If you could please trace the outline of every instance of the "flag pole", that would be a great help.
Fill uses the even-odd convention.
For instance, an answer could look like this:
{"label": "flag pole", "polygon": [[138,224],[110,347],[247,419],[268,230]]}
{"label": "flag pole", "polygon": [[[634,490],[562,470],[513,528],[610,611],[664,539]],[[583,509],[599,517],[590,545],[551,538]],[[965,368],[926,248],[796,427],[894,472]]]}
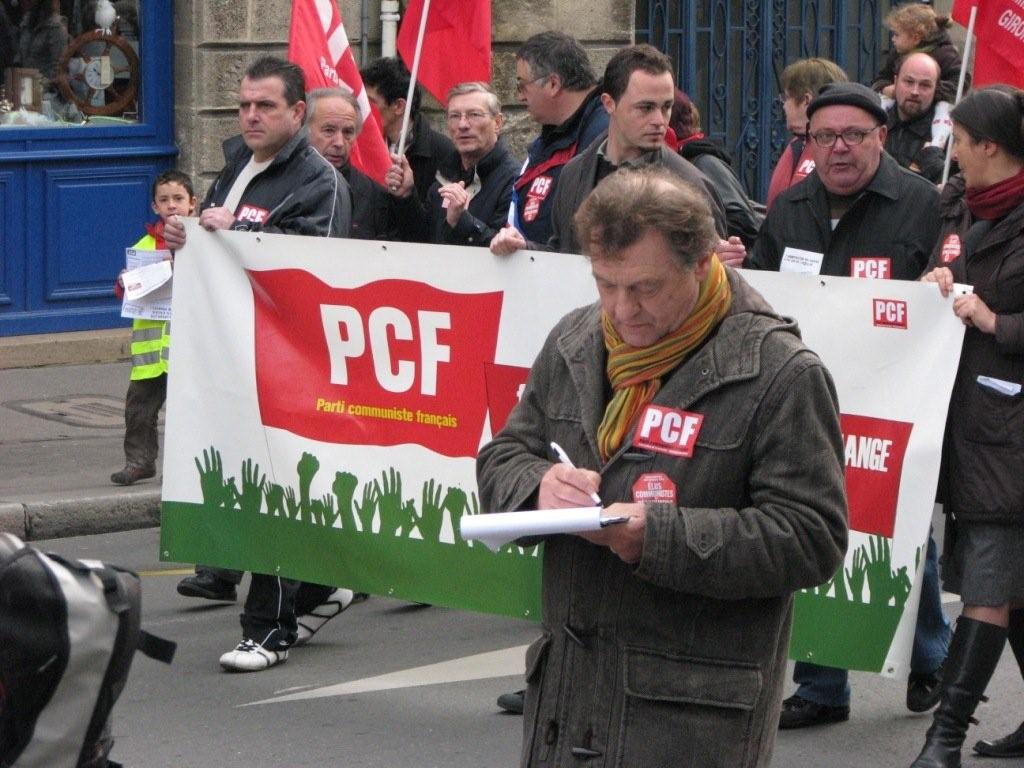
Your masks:
{"label": "flag pole", "polygon": [[[977,4],[971,7],[963,58],[964,62],[968,61],[971,51],[977,12]],[[953,142],[951,137],[947,143],[945,160],[941,182],[943,186],[947,183],[951,168]],[[965,85],[967,67],[963,66],[960,71],[956,96],[954,105],[958,103],[961,99]]]}
{"label": "flag pole", "polygon": [[425,33],[426,24],[429,12],[431,0],[424,0],[413,61],[410,76],[410,82],[406,100],[406,106],[403,116],[400,139],[397,154],[400,156],[404,155],[407,132],[410,120],[414,90],[416,86],[421,54]]}

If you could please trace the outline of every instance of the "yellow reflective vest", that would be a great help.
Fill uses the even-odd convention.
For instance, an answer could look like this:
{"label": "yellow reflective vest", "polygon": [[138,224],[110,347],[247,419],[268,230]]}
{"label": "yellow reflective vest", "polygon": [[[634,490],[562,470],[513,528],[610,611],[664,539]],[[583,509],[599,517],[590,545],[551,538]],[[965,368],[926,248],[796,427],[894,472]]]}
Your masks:
{"label": "yellow reflective vest", "polygon": [[[170,342],[170,321],[134,319],[132,329],[131,351],[132,363],[131,380],[141,380],[155,378],[167,372]],[[154,237],[147,234],[132,247],[138,250],[156,250],[156,241]]]}

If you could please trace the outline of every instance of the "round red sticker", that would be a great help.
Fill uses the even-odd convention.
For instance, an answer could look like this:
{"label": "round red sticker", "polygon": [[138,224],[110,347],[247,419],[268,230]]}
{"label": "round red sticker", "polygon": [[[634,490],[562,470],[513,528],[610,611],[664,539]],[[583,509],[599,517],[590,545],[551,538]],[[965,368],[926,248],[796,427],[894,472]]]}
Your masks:
{"label": "round red sticker", "polygon": [[941,258],[943,263],[947,264],[957,259],[961,253],[961,238],[955,233],[951,233],[944,240],[941,251]]}
{"label": "round red sticker", "polygon": [[656,473],[645,473],[639,477],[633,486],[633,501],[637,503],[651,502],[655,503],[659,502],[672,504],[676,504],[676,485],[666,474],[658,472]]}

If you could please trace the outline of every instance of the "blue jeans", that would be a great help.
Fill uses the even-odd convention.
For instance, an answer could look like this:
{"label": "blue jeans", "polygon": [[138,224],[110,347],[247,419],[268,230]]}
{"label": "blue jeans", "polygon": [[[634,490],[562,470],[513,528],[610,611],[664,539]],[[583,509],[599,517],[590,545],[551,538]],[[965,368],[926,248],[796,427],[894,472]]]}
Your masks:
{"label": "blue jeans", "polygon": [[[941,594],[939,586],[937,546],[930,534],[928,542],[923,574],[922,590],[914,637],[911,664],[911,673],[929,673],[935,671],[946,658],[950,636],[950,624],[942,611]],[[826,706],[848,706],[850,699],[850,689],[847,670],[801,662],[796,662],[792,680],[799,685],[796,694],[802,698]]]}

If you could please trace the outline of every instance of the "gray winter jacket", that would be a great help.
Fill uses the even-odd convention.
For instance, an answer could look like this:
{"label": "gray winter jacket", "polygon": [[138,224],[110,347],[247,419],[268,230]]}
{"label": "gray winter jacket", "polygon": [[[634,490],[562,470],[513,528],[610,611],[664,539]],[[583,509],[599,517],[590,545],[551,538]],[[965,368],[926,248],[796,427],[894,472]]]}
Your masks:
{"label": "gray winter jacket", "polygon": [[793,591],[826,582],[843,559],[848,537],[838,408],[831,378],[819,359],[801,343],[795,323],[779,317],[735,271],[727,271],[734,295],[731,310],[710,339],[667,378],[653,403],[704,415],[692,458],[680,458],[626,444],[602,467],[595,438],[608,397],[599,306],[570,312],[553,330],[533,367],[521,400],[503,430],[479,453],[478,478],[483,508],[497,510],[531,508],[541,479],[552,463],[546,446],[556,440],[580,466],[602,472],[600,494],[603,502],[633,501],[633,486],[644,474],[663,473],[676,488],[676,503],[648,503],[644,547],[640,563],[628,565],[609,551],[570,534],[545,540],[543,570],[543,635],[528,651],[522,766],[744,768],[769,765],[777,727],[790,632]]}

